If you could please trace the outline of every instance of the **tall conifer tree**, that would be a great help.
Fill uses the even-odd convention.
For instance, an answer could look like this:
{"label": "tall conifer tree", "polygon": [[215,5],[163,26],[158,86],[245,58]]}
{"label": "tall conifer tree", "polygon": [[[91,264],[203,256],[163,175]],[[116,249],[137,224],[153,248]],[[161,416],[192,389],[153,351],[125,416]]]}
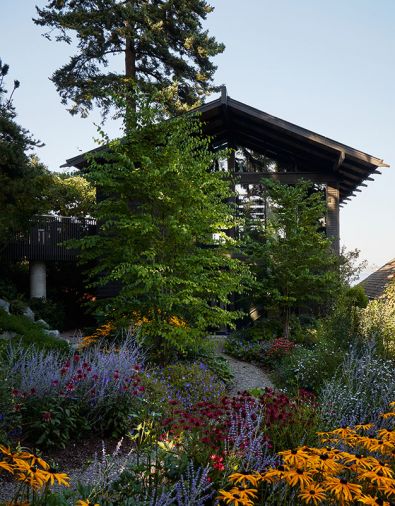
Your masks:
{"label": "tall conifer tree", "polygon": [[137,86],[142,92],[152,95],[159,93],[171,113],[197,105],[206,94],[216,89],[213,85],[213,77],[216,67],[210,59],[224,50],[224,46],[216,41],[201,25],[213,8],[204,0],[50,0],[44,8],[37,8],[38,16],[34,23],[50,28],[45,37],[70,44],[76,39],[78,50],[69,62],[54,72],[52,79],[65,105],[71,105],[69,111],[73,114],[87,115],[94,104],[100,106],[104,116],[113,104],[112,93],[130,85]]}

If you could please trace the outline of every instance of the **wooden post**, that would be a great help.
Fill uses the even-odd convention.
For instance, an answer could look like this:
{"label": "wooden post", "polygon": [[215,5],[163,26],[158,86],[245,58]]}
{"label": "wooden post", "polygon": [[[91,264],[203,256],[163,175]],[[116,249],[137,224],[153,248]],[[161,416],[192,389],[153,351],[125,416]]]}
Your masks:
{"label": "wooden post", "polygon": [[340,253],[340,242],[339,219],[339,189],[337,185],[327,184],[326,189],[326,203],[327,207],[326,220],[326,231],[327,235],[332,241],[332,246],[334,251],[338,256]]}

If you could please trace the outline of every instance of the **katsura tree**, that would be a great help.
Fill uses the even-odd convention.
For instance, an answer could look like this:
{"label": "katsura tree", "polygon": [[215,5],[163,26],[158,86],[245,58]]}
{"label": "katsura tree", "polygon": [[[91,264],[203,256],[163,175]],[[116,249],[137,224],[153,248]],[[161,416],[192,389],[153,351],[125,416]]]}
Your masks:
{"label": "katsura tree", "polygon": [[246,252],[249,263],[257,278],[254,302],[273,318],[279,318],[285,337],[289,337],[292,317],[302,314],[318,312],[333,301],[340,287],[339,262],[338,258],[331,248],[331,240],[326,236],[322,226],[326,211],[325,200],[321,191],[317,191],[309,182],[302,181],[294,185],[287,185],[265,179],[266,194],[270,207],[266,224],[254,222],[250,228],[246,241]]}
{"label": "katsura tree", "polygon": [[217,328],[233,324],[241,314],[232,308],[232,294],[244,292],[251,279],[248,266],[232,256],[237,244],[225,232],[235,226],[234,211],[229,202],[231,195],[230,182],[225,173],[215,170],[216,162],[225,153],[214,153],[210,148],[210,140],[202,135],[200,119],[194,115],[183,115],[167,121],[157,121],[151,108],[139,103],[137,118],[132,113],[126,122],[124,138],[110,142],[104,137],[105,148],[90,158],[86,176],[97,187],[100,196],[95,215],[100,225],[100,230],[97,235],[84,238],[80,244],[82,262],[90,262],[89,276],[93,286],[100,287],[112,283],[118,285],[118,293],[109,299],[95,301],[96,309],[105,321],[112,320],[124,326],[132,324],[157,359],[166,360],[178,352],[194,348],[202,337]]}
{"label": "katsura tree", "polygon": [[69,104],[71,114],[81,113],[84,117],[96,103],[105,115],[113,105],[112,94],[115,90],[119,94],[121,89],[136,85],[143,92],[151,94],[158,93],[170,112],[178,111],[198,104],[204,96],[216,89],[213,85],[213,76],[216,68],[211,59],[224,50],[223,44],[219,43],[203,28],[202,23],[213,9],[206,0],[49,0],[44,8],[37,8],[38,17],[33,22],[48,29],[44,36],[72,45],[77,41],[77,51],[70,61],[54,72],[52,78],[64,104]]}
{"label": "katsura tree", "polygon": [[87,217],[93,213],[96,202],[96,190],[90,182],[80,174],[72,173],[51,173],[51,184],[46,188],[45,197],[48,203],[48,207],[52,213],[62,216]]}
{"label": "katsura tree", "polygon": [[13,95],[20,85],[19,81],[15,80],[11,92],[7,91],[5,80],[9,70],[9,66],[0,60],[0,210],[0,249],[6,245],[8,239],[14,234],[28,228],[34,215],[47,210],[47,204],[43,195],[43,189],[51,183],[51,176],[44,166],[40,163],[37,157],[31,154],[31,149],[41,145],[39,141],[35,140],[29,132],[17,123],[15,109],[13,105]]}

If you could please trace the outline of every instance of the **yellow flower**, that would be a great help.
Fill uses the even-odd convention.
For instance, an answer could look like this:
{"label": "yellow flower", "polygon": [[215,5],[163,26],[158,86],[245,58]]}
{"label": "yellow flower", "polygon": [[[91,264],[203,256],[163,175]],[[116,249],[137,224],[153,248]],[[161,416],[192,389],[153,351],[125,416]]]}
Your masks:
{"label": "yellow flower", "polygon": [[253,506],[253,499],[257,498],[256,494],[257,490],[255,489],[241,489],[234,487],[230,491],[220,490],[217,499],[221,500],[228,504],[236,506]]}
{"label": "yellow flower", "polygon": [[244,487],[246,487],[248,482],[255,487],[256,487],[261,478],[261,477],[258,473],[251,475],[250,473],[249,475],[238,473],[233,473],[228,478],[231,482],[236,484],[240,484]]}
{"label": "yellow flower", "polygon": [[299,486],[302,488],[306,488],[310,486],[312,482],[312,475],[308,472],[302,469],[298,468],[299,469],[291,469],[283,473],[283,477],[290,486]]}
{"label": "yellow flower", "polygon": [[307,504],[311,503],[315,505],[319,504],[326,499],[326,496],[323,488],[320,487],[316,484],[311,484],[309,487],[302,489],[300,495],[299,493],[299,498]]}
{"label": "yellow flower", "polygon": [[363,470],[370,470],[374,464],[378,462],[377,460],[371,457],[360,454],[354,454],[346,452],[342,452],[343,461],[347,466],[351,466],[351,469],[358,471]]}
{"label": "yellow flower", "polygon": [[101,506],[97,503],[93,504],[93,503],[88,500],[90,499],[81,499],[77,501],[76,506]]}
{"label": "yellow flower", "polygon": [[394,472],[390,467],[388,464],[378,461],[375,458],[376,462],[372,464],[371,470],[375,473],[377,474],[381,474],[384,476],[389,478],[393,478]]}
{"label": "yellow flower", "polygon": [[67,474],[57,472],[51,468],[47,469],[49,470],[44,471],[45,479],[46,477],[46,482],[48,482],[52,485],[54,485],[55,481],[57,481],[59,485],[63,485],[67,487],[70,486],[69,479],[70,481],[70,479]]}
{"label": "yellow flower", "polygon": [[390,503],[387,501],[380,500],[376,497],[368,496],[362,496],[358,499],[360,503],[365,504],[371,506],[390,506]]}
{"label": "yellow flower", "polygon": [[344,467],[335,460],[334,459],[335,453],[325,450],[318,450],[312,455],[307,463],[308,470],[316,470],[321,472],[335,474],[341,471]]}
{"label": "yellow flower", "polygon": [[345,501],[350,502],[357,499],[361,496],[362,488],[361,486],[350,482],[343,478],[329,477],[331,478],[326,478],[322,485],[325,490],[331,493],[340,501]]}
{"label": "yellow flower", "polygon": [[310,457],[309,453],[302,449],[295,449],[291,450],[282,451],[277,454],[282,457],[285,463],[286,464],[291,466],[302,467],[304,466],[306,462]]}
{"label": "yellow flower", "polygon": [[389,413],[385,413],[380,416],[385,419],[395,417],[395,412],[387,412]]}
{"label": "yellow flower", "polygon": [[372,428],[373,426],[373,424],[358,424],[360,425],[355,425],[354,428],[356,430],[368,430]]}
{"label": "yellow flower", "polygon": [[40,488],[44,485],[47,480],[43,470],[38,468],[36,465],[31,466],[29,463],[22,460],[18,461],[15,466],[19,471],[17,475],[18,480],[27,484],[32,488],[36,490]]}
{"label": "yellow flower", "polygon": [[13,474],[14,470],[13,470],[12,466],[5,461],[0,461],[0,469],[3,469],[8,472],[12,474]]}
{"label": "yellow flower", "polygon": [[360,474],[359,477],[361,479],[365,479],[376,485],[381,489],[385,491],[387,488],[395,486],[395,480],[389,477],[385,476],[383,472],[376,473],[376,472],[371,471],[367,471],[365,472]]}
{"label": "yellow flower", "polygon": [[277,467],[279,468],[270,469],[264,473],[261,474],[261,477],[262,481],[266,481],[272,483],[276,481],[280,480],[284,478],[284,473],[289,469],[281,465]]}

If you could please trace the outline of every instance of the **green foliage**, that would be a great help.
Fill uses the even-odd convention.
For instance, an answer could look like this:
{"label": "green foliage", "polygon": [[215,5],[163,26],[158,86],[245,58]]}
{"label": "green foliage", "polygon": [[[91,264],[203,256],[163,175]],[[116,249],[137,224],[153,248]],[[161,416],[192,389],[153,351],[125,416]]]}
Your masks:
{"label": "green foliage", "polygon": [[[162,99],[172,111],[195,104],[214,89],[212,82],[216,67],[210,60],[224,50],[224,45],[220,44],[203,29],[202,22],[213,9],[205,0],[193,0],[186,3],[167,0],[159,2],[121,2],[117,0],[48,0],[45,8],[37,8],[38,16],[34,23],[50,28],[45,35],[49,40],[55,34],[55,40],[69,43],[77,36],[78,50],[68,63],[54,72],[52,78],[64,104],[73,103],[70,109],[71,114],[81,113],[84,117],[96,103],[105,114],[113,104],[111,93],[136,84],[139,89],[150,94],[159,90]],[[122,53],[126,64],[124,72],[110,71],[111,65]]]}
{"label": "green foliage", "polygon": [[231,206],[226,202],[230,195],[229,183],[221,172],[211,169],[224,153],[212,154],[208,139],[202,136],[199,118],[194,116],[182,117],[164,122],[156,122],[152,111],[142,103],[138,117],[127,126],[124,139],[110,142],[109,151],[101,151],[100,158],[91,156],[87,176],[105,197],[97,204],[96,216],[102,227],[98,235],[87,237],[78,242],[82,260],[93,265],[89,272],[93,286],[105,286],[108,282],[121,284],[119,293],[110,299],[98,302],[96,306],[104,318],[123,322],[126,328],[132,321],[138,327],[140,337],[154,358],[165,360],[173,359],[175,352],[183,353],[186,349],[197,346],[201,337],[207,335],[208,329],[234,324],[240,313],[229,308],[231,294],[243,292],[251,279],[248,266],[231,255],[238,245],[225,232],[236,225]]}
{"label": "green foliage", "polygon": [[0,309],[0,333],[6,331],[16,332],[16,335],[13,339],[13,341],[18,341],[22,346],[26,347],[34,345],[39,349],[57,349],[65,352],[69,351],[69,346],[67,342],[61,339],[46,335],[42,327],[41,327],[24,316],[9,314]]}
{"label": "green foliage", "polygon": [[249,261],[256,274],[258,281],[254,303],[269,313],[272,318],[279,319],[283,325],[284,336],[288,337],[290,330],[290,322],[292,315],[315,313],[333,301],[340,285],[339,274],[337,268],[338,261],[330,246],[330,241],[320,229],[320,223],[325,215],[325,203],[321,193],[315,189],[306,181],[290,186],[271,181],[265,181],[267,196],[271,204],[271,211],[265,228],[260,224],[252,223],[246,242]]}
{"label": "green foliage", "polygon": [[368,304],[369,300],[365,292],[364,288],[360,285],[356,285],[346,290],[343,296],[345,300],[346,305],[350,307],[366,308]]}
{"label": "green foliage", "polygon": [[62,216],[85,217],[93,213],[96,200],[96,193],[94,187],[85,178],[80,175],[65,173],[51,173],[52,179],[46,190],[46,198],[48,202],[48,207],[54,212]]}
{"label": "green foliage", "polygon": [[249,362],[253,362],[261,364],[264,362],[266,353],[268,349],[269,343],[268,341],[260,341],[247,339],[239,333],[234,333],[226,340],[224,348],[228,354],[238,359]]}
{"label": "green foliage", "polygon": [[27,130],[15,122],[16,113],[12,103],[12,97],[15,91],[20,85],[19,81],[14,81],[14,88],[9,96],[4,84],[4,80],[8,73],[9,66],[0,61],[0,207],[1,211],[0,218],[0,248],[5,245],[10,236],[29,227],[29,223],[34,215],[46,209],[46,204],[42,197],[42,189],[50,182],[50,174],[36,157],[27,155],[29,150],[39,145],[38,141],[34,140]]}
{"label": "green foliage", "polygon": [[51,328],[56,329],[63,330],[65,325],[65,310],[64,306],[60,303],[49,299],[39,298],[34,298],[29,302],[29,306],[33,311],[35,313],[36,319],[42,319],[48,323]]}
{"label": "green foliage", "polygon": [[215,402],[224,392],[224,385],[201,363],[186,364],[178,363],[179,364],[169,365],[162,369],[159,376],[164,383],[168,385],[169,389],[168,393],[171,398],[178,398],[186,405],[192,405],[202,401]]}
{"label": "green foliage", "polygon": [[42,398],[33,395],[23,402],[21,413],[22,415],[22,425],[25,436],[40,448],[65,448],[72,438],[82,437],[88,433],[90,428],[86,417],[79,404],[59,396]]}
{"label": "green foliage", "polygon": [[292,353],[286,356],[280,361],[276,363],[273,373],[273,378],[277,386],[292,391],[297,391],[300,387],[313,392],[319,392],[321,388],[334,374],[341,363],[344,356],[344,351],[337,346],[335,342],[320,340],[318,343],[310,347],[301,345],[297,345]]}
{"label": "green foliage", "polygon": [[3,358],[3,346],[0,340],[0,444],[5,444],[9,442],[9,433],[18,426],[19,418],[19,414],[16,412],[14,399],[11,392],[11,386],[9,380],[9,368]]}
{"label": "green foliage", "polygon": [[373,341],[376,345],[377,352],[385,357],[395,359],[395,282],[391,282],[387,287],[381,297],[375,300],[370,301],[365,308],[360,311],[360,331],[365,341]]}

